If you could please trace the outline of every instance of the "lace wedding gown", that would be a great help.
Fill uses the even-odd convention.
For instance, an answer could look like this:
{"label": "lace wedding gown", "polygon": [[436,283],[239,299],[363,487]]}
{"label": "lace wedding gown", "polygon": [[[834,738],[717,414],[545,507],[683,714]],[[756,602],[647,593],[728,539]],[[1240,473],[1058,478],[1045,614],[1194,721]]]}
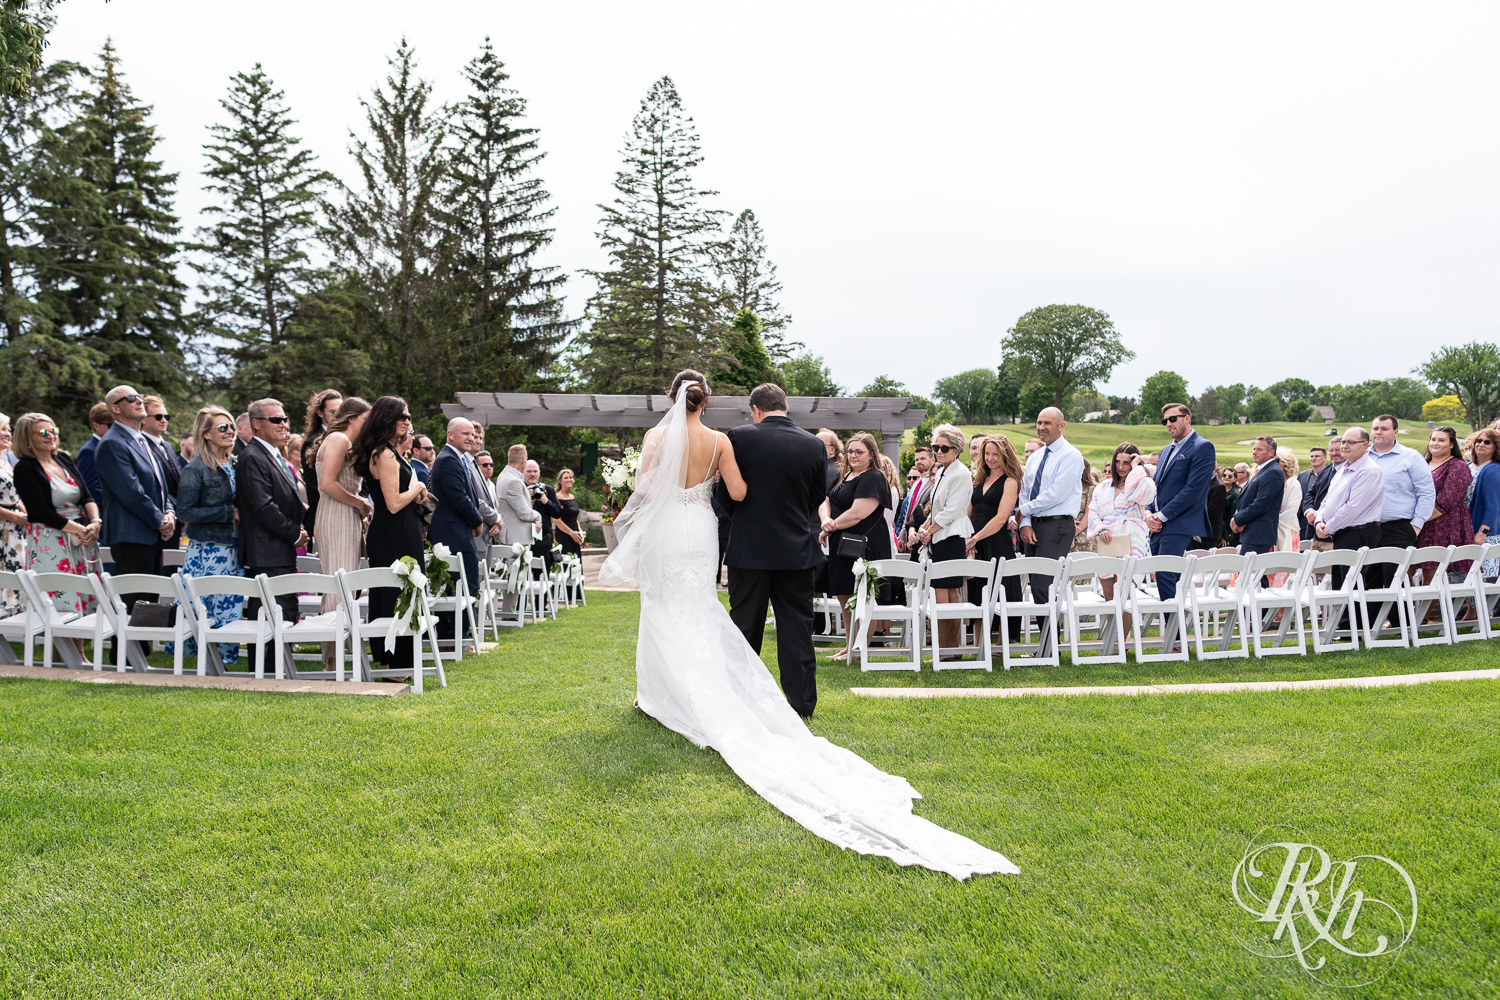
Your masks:
{"label": "lace wedding gown", "polygon": [[809,831],[841,847],[889,858],[901,865],[921,865],[963,879],[974,873],[1018,873],[1018,869],[1002,855],[912,814],[912,801],[921,796],[902,778],[884,773],[855,754],[810,733],[720,603],[714,586],[719,563],[717,520],[709,502],[714,480],[681,488],[686,442],[681,399],[667,416],[655,482],[643,473],[641,488],[621,516],[629,530],[601,573],[601,579],[636,583],[641,599],[637,660],[637,704],[643,711],[700,747],[715,749],[747,785]]}

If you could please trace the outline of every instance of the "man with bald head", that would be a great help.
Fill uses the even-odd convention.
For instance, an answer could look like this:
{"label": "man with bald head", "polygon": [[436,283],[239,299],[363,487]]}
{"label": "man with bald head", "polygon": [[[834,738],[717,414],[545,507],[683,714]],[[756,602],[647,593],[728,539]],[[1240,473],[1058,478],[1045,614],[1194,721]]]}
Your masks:
{"label": "man with bald head", "polygon": [[[472,429],[470,421],[458,416],[449,421],[445,446],[438,452],[429,476],[429,489],[437,504],[429,529],[430,541],[443,544],[462,558],[470,593],[475,595],[480,581],[475,538],[484,524],[468,467],[468,454]],[[445,615],[439,623],[439,635],[443,638],[453,638],[455,624]]]}
{"label": "man with bald head", "polygon": [[[114,420],[95,450],[95,470],[101,485],[103,518],[101,542],[111,547],[116,575],[141,574],[163,575],[163,543],[176,531],[175,507],[162,464],[163,460],[141,430],[146,414],[145,396],[127,384],[111,388],[104,398]],[[139,599],[155,599],[146,594],[128,594],[123,596],[128,610]]]}
{"label": "man with bald head", "polygon": [[[1037,415],[1037,437],[1040,445],[1027,460],[1017,508],[1020,521],[1020,535],[1025,555],[1053,559],[1063,557],[1071,550],[1082,499],[1082,476],[1085,464],[1082,454],[1062,436],[1067,422],[1058,407],[1047,407]],[[1031,581],[1034,597],[1044,601],[1050,590],[1050,579],[1033,575]]]}

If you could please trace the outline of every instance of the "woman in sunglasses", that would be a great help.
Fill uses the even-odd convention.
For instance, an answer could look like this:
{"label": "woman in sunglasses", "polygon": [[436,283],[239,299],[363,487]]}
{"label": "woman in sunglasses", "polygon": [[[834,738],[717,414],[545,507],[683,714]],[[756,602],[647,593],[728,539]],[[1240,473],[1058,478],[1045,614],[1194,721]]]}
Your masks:
{"label": "woman in sunglasses", "polygon": [[[81,575],[100,569],[97,542],[101,525],[98,508],[71,456],[59,449],[58,429],[48,415],[28,412],[17,420],[12,445],[19,458],[14,474],[17,491],[28,516],[28,564],[33,572],[60,572]],[[93,611],[92,598],[79,607],[72,596],[59,593],[52,596],[58,611],[88,613]]]}
{"label": "woman in sunglasses", "polygon": [[[192,431],[194,457],[182,471],[176,503],[176,515],[189,541],[181,573],[185,578],[208,576],[243,576],[237,541],[236,483],[232,451],[237,438],[235,417],[221,407],[210,405],[197,410]],[[244,597],[236,595],[211,595],[204,599],[205,609],[213,626],[226,625],[241,619]],[[237,662],[239,649],[238,643],[217,643],[219,657],[226,666]],[[188,638],[183,652],[190,657],[197,655],[196,640]]]}
{"label": "woman in sunglasses", "polygon": [[[0,569],[9,572],[17,572],[25,568],[25,536],[27,516],[15,486],[11,462],[0,459]],[[22,613],[24,608],[19,591],[14,590],[0,590],[0,618]],[[9,417],[0,412],[0,450],[11,454],[12,435]]]}
{"label": "woman in sunglasses", "polygon": [[[942,424],[933,430],[931,446],[938,471],[927,507],[926,519],[919,532],[919,539],[928,546],[932,563],[965,558],[967,538],[975,532],[967,512],[972,495],[972,480],[959,458],[966,445],[963,433],[954,425]],[[938,603],[957,603],[963,577],[933,579],[931,583]],[[950,619],[939,622],[939,638],[942,645],[952,648],[958,645],[959,620]]]}

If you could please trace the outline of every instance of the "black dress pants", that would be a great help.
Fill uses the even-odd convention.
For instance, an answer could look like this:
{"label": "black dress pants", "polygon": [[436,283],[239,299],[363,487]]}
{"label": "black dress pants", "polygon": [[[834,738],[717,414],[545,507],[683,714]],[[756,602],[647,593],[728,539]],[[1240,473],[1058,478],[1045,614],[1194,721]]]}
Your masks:
{"label": "black dress pants", "polygon": [[777,624],[778,663],[782,688],[789,704],[803,718],[811,717],[817,701],[813,631],[814,570],[757,570],[731,566],[727,575],[731,618],[758,655],[762,646],[768,604],[774,610]]}
{"label": "black dress pants", "polygon": [[[1399,548],[1415,547],[1417,543],[1417,533],[1409,520],[1399,519],[1379,522],[1379,539],[1370,546],[1391,546]],[[1381,588],[1391,586],[1395,576],[1394,567],[1389,563],[1373,565],[1363,573],[1366,586],[1372,588]],[[1388,613],[1388,622],[1394,626],[1399,624],[1399,609],[1393,604]]]}
{"label": "black dress pants", "polygon": [[[163,571],[163,543],[158,541],[153,544],[127,543],[118,543],[110,547],[114,566],[113,575],[140,574],[163,576],[171,576]],[[137,600],[156,601],[156,595],[144,593],[121,594],[128,613]]]}
{"label": "black dress pants", "polygon": [[[1369,522],[1364,524],[1341,529],[1333,533],[1332,540],[1333,550],[1355,551],[1367,547],[1372,548],[1380,545],[1381,527],[1380,522]],[[1347,576],[1346,567],[1335,566],[1332,571],[1332,584],[1335,589],[1342,587]],[[1369,569],[1361,572],[1367,586],[1371,585],[1369,571]],[[1342,618],[1339,625],[1340,630],[1350,627],[1347,618]]]}

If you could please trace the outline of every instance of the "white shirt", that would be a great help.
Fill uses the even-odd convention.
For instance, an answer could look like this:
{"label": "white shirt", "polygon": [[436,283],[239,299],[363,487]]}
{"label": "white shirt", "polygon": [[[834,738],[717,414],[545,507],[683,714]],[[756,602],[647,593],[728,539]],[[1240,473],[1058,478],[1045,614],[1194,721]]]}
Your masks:
{"label": "white shirt", "polygon": [[[1017,509],[1020,513],[1020,526],[1029,526],[1033,517],[1061,516],[1078,517],[1081,507],[1084,460],[1080,451],[1060,436],[1053,444],[1037,449],[1027,461]],[[1042,478],[1041,486],[1035,498],[1031,499],[1033,486],[1040,471]],[[1042,468],[1044,458],[1046,468]]]}

